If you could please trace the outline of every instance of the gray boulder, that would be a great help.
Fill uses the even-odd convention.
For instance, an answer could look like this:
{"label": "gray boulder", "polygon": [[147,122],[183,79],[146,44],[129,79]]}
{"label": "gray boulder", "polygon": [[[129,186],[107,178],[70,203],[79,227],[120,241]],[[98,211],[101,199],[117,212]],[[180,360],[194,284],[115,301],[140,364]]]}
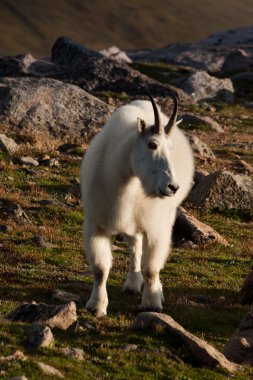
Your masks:
{"label": "gray boulder", "polygon": [[252,54],[253,51],[252,44],[253,27],[249,27],[245,28],[239,28],[222,31],[211,35],[194,44],[188,43],[177,43],[156,49],[144,49],[128,50],[127,53],[130,58],[134,61],[145,61],[152,62],[163,61],[172,64],[190,67],[199,70],[205,70],[209,72],[216,73],[220,71],[222,66],[229,55],[236,49],[243,47],[247,54]]}
{"label": "gray boulder", "polygon": [[52,49],[51,58],[52,62],[62,65],[71,65],[75,63],[88,57],[101,57],[102,54],[94,51],[85,47],[81,44],[77,42],[66,36],[62,36],[57,39],[54,44]]}
{"label": "gray boulder", "polygon": [[53,144],[54,140],[75,141],[88,141],[101,127],[113,112],[113,108],[76,86],[64,83],[51,79],[24,78],[0,78],[0,123],[13,129],[19,132],[28,132],[36,136],[42,141],[46,138],[51,139]]}
{"label": "gray boulder", "polygon": [[224,62],[220,70],[221,70],[222,73],[227,73],[244,71],[244,72],[252,68],[253,62],[253,57],[250,55],[244,50],[239,48],[239,49],[232,50]]}
{"label": "gray boulder", "polygon": [[239,370],[239,366],[236,364],[230,361],[220,352],[211,345],[202,339],[193,335],[185,329],[172,318],[169,315],[152,312],[143,312],[139,313],[132,326],[132,329],[142,329],[144,328],[149,329],[158,325],[163,327],[177,337],[177,339],[182,341],[182,345],[185,345],[188,349],[189,352],[202,367],[210,367],[208,368],[220,367],[230,372],[234,372]]}
{"label": "gray boulder", "polygon": [[185,66],[189,68],[200,70],[206,70],[209,72],[215,72],[219,71],[226,57],[227,53],[222,50],[213,49],[209,49],[204,46],[198,46],[198,44],[176,43],[161,48],[155,49],[149,49],[127,50],[127,55],[134,61],[141,62],[139,61],[154,62],[160,61],[175,65]]}
{"label": "gray boulder", "polygon": [[198,71],[186,78],[182,79],[177,82],[177,86],[191,96],[193,100],[197,102],[204,101],[208,101],[212,100],[221,101],[229,103],[233,103],[234,99],[234,90],[232,81],[229,79],[219,79],[209,75],[206,71]]}
{"label": "gray boulder", "polygon": [[251,178],[245,175],[236,175],[228,171],[216,171],[202,178],[191,191],[187,198],[186,203],[191,206],[203,209],[212,209],[216,208],[221,210],[228,209],[248,210],[253,208],[253,184]]}
{"label": "gray boulder", "polygon": [[217,48],[220,46],[234,49],[236,45],[238,47],[244,46],[252,49],[253,35],[253,27],[243,27],[241,28],[236,28],[214,33],[198,42],[198,46],[207,47]]}

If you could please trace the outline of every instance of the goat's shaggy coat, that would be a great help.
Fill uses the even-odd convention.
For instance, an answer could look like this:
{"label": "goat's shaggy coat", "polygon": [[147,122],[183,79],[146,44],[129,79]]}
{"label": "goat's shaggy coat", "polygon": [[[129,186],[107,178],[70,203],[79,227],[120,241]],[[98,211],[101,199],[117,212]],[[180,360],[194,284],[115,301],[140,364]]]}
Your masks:
{"label": "goat's shaggy coat", "polygon": [[163,298],[162,287],[159,277],[159,272],[163,267],[169,254],[172,230],[177,208],[187,194],[191,186],[193,174],[193,161],[191,149],[187,139],[173,120],[174,127],[168,132],[164,127],[168,122],[168,118],[159,111],[161,126],[159,131],[155,130],[154,123],[154,110],[150,101],[135,101],[117,110],[100,132],[93,140],[83,160],[81,178],[82,193],[85,213],[84,232],[85,248],[88,262],[91,266],[95,279],[92,293],[86,307],[98,316],[106,314],[108,303],[106,283],[112,263],[112,257],[110,245],[110,236],[120,233],[124,235],[130,249],[130,269],[124,286],[124,290],[136,293],[141,292],[144,281],[141,305],[143,309],[161,310]]}

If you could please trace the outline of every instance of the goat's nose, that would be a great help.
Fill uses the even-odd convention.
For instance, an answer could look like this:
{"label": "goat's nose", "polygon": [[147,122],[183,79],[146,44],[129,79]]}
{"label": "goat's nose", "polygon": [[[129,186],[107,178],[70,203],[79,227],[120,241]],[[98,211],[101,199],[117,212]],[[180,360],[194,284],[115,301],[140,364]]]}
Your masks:
{"label": "goat's nose", "polygon": [[179,185],[172,183],[173,184],[169,184],[168,187],[171,191],[172,190],[173,193],[175,194],[179,188]]}

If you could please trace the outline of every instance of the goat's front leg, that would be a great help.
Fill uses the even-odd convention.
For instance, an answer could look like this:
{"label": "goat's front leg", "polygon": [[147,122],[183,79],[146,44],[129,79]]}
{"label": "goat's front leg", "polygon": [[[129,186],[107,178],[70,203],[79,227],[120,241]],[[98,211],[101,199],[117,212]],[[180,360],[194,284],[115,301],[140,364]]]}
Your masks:
{"label": "goat's front leg", "polygon": [[160,280],[159,274],[165,263],[169,253],[170,243],[170,236],[165,233],[163,234],[159,234],[159,236],[153,237],[149,235],[144,237],[143,256],[143,265],[144,287],[142,295],[142,301],[141,308],[144,310],[151,310],[159,312],[163,309],[162,302],[164,301],[162,287]]}
{"label": "goat's front leg", "polygon": [[127,237],[126,240],[128,244],[130,251],[130,269],[128,273],[126,281],[123,287],[123,291],[130,294],[136,295],[140,295],[143,283],[143,277],[141,271],[142,246],[142,242],[143,238],[142,234],[138,234],[134,237]]}
{"label": "goat's front leg", "polygon": [[112,263],[112,257],[110,245],[110,241],[109,237],[104,234],[100,231],[93,229],[86,225],[85,230],[85,248],[87,259],[90,265],[93,272],[94,278],[94,283],[92,292],[89,300],[86,305],[86,309],[96,316],[96,317],[100,317],[107,314],[108,298],[107,294],[106,285],[107,280]]}

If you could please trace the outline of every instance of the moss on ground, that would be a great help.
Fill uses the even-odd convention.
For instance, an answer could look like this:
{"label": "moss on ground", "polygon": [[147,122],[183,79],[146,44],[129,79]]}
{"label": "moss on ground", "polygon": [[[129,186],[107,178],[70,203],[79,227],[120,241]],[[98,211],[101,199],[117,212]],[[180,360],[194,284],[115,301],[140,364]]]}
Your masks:
{"label": "moss on ground", "polygon": [[[105,379],[138,379],[142,377],[149,379],[227,379],[227,373],[219,369],[211,370],[198,368],[189,361],[186,349],[164,331],[132,332],[127,331],[138,312],[139,299],[122,294],[122,287],[129,263],[129,258],[123,244],[116,241],[118,249],[114,254],[114,265],[108,283],[108,290],[110,302],[108,316],[98,321],[84,311],[84,305],[92,287],[92,277],[89,268],[83,259],[81,233],[83,216],[80,203],[70,206],[64,201],[72,178],[78,175],[80,160],[75,163],[61,165],[53,175],[47,168],[40,167],[34,169],[35,173],[30,176],[34,184],[35,193],[24,189],[27,184],[27,176],[16,167],[6,168],[0,172],[2,189],[9,188],[9,192],[5,195],[14,199],[24,206],[33,224],[15,225],[10,221],[12,232],[0,234],[1,251],[0,282],[0,312],[3,317],[21,302],[41,301],[51,303],[51,293],[54,288],[60,288],[80,295],[83,303],[78,306],[79,323],[84,328],[72,327],[66,332],[54,330],[55,340],[53,348],[43,349],[30,349],[27,345],[27,336],[30,324],[0,322],[0,355],[7,355],[18,349],[24,352],[27,357],[26,361],[18,360],[1,364],[0,378],[6,379],[18,375],[24,374],[30,379],[47,378],[37,366],[36,362],[40,361],[52,365],[64,373],[67,379],[86,379],[90,378]],[[232,245],[228,248],[217,246],[195,250],[173,249],[171,258],[162,272],[165,297],[165,313],[169,314],[190,331],[222,350],[227,340],[247,310],[238,304],[237,299],[238,290],[252,262],[252,250],[250,243],[253,237],[250,222],[237,215],[214,213],[200,215],[201,219],[216,228]],[[198,294],[207,296],[214,300],[214,304],[205,306],[191,306],[178,303],[178,298]],[[63,347],[74,347],[83,348],[85,355],[85,362],[64,357],[59,350]],[[41,248],[33,243],[32,238],[40,230],[55,246],[49,249]],[[253,374],[253,370],[245,369],[245,373],[236,374],[235,379],[242,379]],[[178,363],[171,358],[171,354],[177,355],[187,363]],[[126,348],[130,344],[137,344],[137,350],[128,352]],[[93,330],[86,329],[87,321],[93,326]],[[54,202],[44,205],[44,200]]]}

